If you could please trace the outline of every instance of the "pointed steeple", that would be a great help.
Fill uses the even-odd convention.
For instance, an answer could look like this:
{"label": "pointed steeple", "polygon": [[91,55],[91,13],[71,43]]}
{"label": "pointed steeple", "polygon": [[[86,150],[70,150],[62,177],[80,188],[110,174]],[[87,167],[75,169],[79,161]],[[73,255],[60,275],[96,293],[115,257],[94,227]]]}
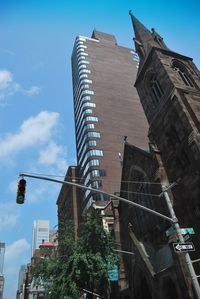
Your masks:
{"label": "pointed steeple", "polygon": [[135,16],[134,16],[130,10],[129,12],[131,18],[135,34],[134,43],[135,41],[135,47],[141,60],[144,60],[151,49],[153,47],[165,49],[168,49],[164,42],[163,43],[163,39],[153,28],[151,33]]}

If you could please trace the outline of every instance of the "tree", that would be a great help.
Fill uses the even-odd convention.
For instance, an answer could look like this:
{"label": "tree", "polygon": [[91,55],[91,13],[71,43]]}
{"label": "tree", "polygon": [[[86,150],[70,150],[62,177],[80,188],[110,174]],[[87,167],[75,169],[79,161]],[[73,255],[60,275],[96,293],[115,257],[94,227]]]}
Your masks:
{"label": "tree", "polygon": [[[101,219],[95,210],[93,210],[86,220],[81,226],[79,230],[77,243],[74,241],[73,234],[73,228],[68,223],[62,231],[62,225],[65,226],[64,222],[61,226],[61,229],[58,235],[59,247],[58,251],[54,254],[46,257],[40,267],[39,267],[33,271],[33,276],[36,278],[41,277],[39,278],[46,282],[45,286],[49,295],[49,299],[56,299],[71,298],[69,299],[79,298],[78,294],[84,289],[100,294],[104,298],[106,298],[109,287],[108,270],[112,269],[117,262],[117,258],[114,249],[114,241],[108,232],[106,232],[103,228]],[[66,234],[62,235],[63,231]]]}

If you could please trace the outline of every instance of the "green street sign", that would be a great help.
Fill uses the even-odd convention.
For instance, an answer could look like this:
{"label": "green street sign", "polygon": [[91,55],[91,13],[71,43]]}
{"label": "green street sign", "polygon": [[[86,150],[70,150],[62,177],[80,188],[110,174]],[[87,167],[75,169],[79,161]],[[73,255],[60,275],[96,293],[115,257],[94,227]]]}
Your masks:
{"label": "green street sign", "polygon": [[110,281],[118,281],[119,279],[118,266],[114,266],[113,269],[108,271],[108,276]]}
{"label": "green street sign", "polygon": [[186,235],[184,234],[190,233],[188,234],[194,235],[195,233],[193,228],[181,228],[180,231],[181,229],[181,234]]}

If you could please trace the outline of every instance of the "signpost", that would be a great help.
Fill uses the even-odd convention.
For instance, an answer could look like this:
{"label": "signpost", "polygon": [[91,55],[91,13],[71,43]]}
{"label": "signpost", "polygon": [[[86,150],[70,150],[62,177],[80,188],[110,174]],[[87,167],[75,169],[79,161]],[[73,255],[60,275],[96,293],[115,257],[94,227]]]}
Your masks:
{"label": "signpost", "polygon": [[173,243],[173,245],[175,252],[179,252],[177,253],[184,252],[188,252],[195,251],[194,244],[192,242],[188,242],[186,243]]}

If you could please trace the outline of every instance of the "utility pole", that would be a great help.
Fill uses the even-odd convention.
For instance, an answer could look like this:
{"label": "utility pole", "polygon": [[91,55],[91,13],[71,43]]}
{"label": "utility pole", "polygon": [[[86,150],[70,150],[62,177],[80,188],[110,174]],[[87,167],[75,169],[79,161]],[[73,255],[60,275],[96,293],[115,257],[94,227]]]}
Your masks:
{"label": "utility pole", "polygon": [[[173,208],[172,202],[168,194],[168,191],[176,185],[178,184],[173,182],[170,186],[169,184],[166,172],[162,161],[160,152],[155,145],[151,143],[150,146],[151,149],[154,154],[156,159],[158,163],[159,173],[159,177],[162,190],[162,192],[159,196],[161,197],[163,195],[169,211],[170,215],[173,219],[177,219],[174,223],[174,228],[177,234],[180,243],[185,243],[178,221],[177,216],[176,218],[175,212]],[[193,266],[189,253],[182,253],[185,255],[185,259],[188,269],[192,283],[196,296],[197,299],[200,299],[200,288],[198,280],[195,272]]]}

